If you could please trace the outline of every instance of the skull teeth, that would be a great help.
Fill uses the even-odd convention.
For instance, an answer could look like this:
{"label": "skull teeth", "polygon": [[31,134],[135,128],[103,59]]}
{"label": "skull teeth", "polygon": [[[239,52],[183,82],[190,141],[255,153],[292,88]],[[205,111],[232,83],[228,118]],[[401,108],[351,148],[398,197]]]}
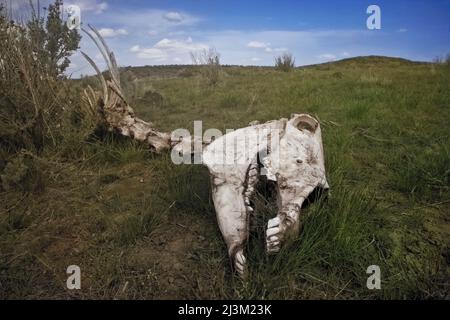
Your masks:
{"label": "skull teeth", "polygon": [[237,253],[236,253],[234,261],[235,262],[234,264],[237,272],[242,276],[246,275],[245,274],[246,264],[246,259],[242,252],[241,251]]}
{"label": "skull teeth", "polygon": [[280,228],[276,227],[272,228],[271,228],[267,230],[267,238],[269,238],[269,239],[273,236],[274,236],[280,232]]}
{"label": "skull teeth", "polygon": [[280,223],[280,219],[279,217],[275,217],[275,218],[269,220],[268,223],[268,228],[270,229],[275,227],[279,225]]}

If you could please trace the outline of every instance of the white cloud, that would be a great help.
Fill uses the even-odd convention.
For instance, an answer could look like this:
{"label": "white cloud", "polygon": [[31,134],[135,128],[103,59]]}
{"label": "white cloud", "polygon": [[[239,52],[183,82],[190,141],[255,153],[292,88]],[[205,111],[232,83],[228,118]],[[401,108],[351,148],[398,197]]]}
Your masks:
{"label": "white cloud", "polygon": [[[100,27],[104,27],[102,34],[107,36],[108,45],[113,50],[120,65],[128,65],[165,64],[177,57],[181,59],[182,63],[190,63],[190,57],[189,52],[201,48],[209,47],[193,41],[185,36],[202,19],[186,12],[178,11],[183,20],[177,23],[171,22],[164,17],[169,11],[154,9],[138,9],[122,8],[118,10],[107,9],[101,16],[101,21],[93,11],[82,14],[82,20],[85,25],[90,24]],[[81,49],[93,58],[99,51],[88,37],[83,36],[80,45]],[[77,75],[95,73],[81,55],[75,55],[71,58],[80,65]],[[105,68],[104,61],[95,61],[100,68]],[[155,47],[156,43],[167,38],[168,42],[164,41]],[[79,0],[87,5],[91,3],[86,0]],[[173,19],[179,19],[173,15],[167,15]],[[94,10],[94,7],[84,7],[90,10]],[[55,0],[41,0],[42,2]],[[181,39],[174,42],[172,39]],[[78,0],[66,0],[75,2]],[[102,3],[98,0],[97,4]]]}
{"label": "white cloud", "polygon": [[136,46],[131,47],[129,51],[132,52],[139,52],[140,50],[140,46],[138,45],[134,45]]}
{"label": "white cloud", "polygon": [[261,59],[257,57],[252,57],[250,60],[254,62],[262,61],[261,60]]}
{"label": "white cloud", "polygon": [[271,43],[267,43],[256,41],[250,41],[247,45],[247,47],[252,48],[267,48],[270,44]]}
{"label": "white cloud", "polygon": [[119,26],[126,27],[127,30],[141,37],[148,36],[161,35],[168,36],[168,32],[173,32],[180,31],[180,27],[191,27],[197,24],[201,19],[198,17],[185,12],[177,12],[178,15],[171,14],[167,11],[156,9],[149,9],[137,10],[123,9],[121,10],[109,10],[102,16],[110,23],[114,23],[115,26]]}
{"label": "white cloud", "polygon": [[136,53],[138,58],[145,59],[152,59],[159,60],[161,61],[166,59],[167,58],[167,54],[162,50],[157,48],[142,48],[138,45],[135,45],[129,49],[130,52],[135,53]]}
{"label": "white cloud", "polygon": [[397,32],[402,33],[406,32],[409,30],[405,28],[401,28],[397,30]]}
{"label": "white cloud", "polygon": [[167,12],[164,16],[165,19],[171,22],[181,22],[183,20],[183,16],[178,12]]}
{"label": "white cloud", "polygon": [[177,62],[184,61],[186,57],[189,53],[194,51],[205,50],[210,47],[206,45],[201,43],[195,43],[190,36],[185,40],[181,40],[164,38],[151,47],[149,48],[141,48],[138,44],[130,48],[129,51],[136,54],[138,58],[142,59],[146,59],[162,61],[171,58],[172,60]]}
{"label": "white cloud", "polygon": [[141,59],[147,59],[154,60],[163,61],[167,59],[168,54],[162,50],[154,48],[143,48],[138,50],[137,57]]}
{"label": "white cloud", "polygon": [[77,0],[75,1],[67,1],[67,3],[65,3],[65,6],[70,5],[76,5],[80,7],[83,16],[83,12],[92,12],[96,14],[100,14],[107,10],[109,6],[107,2],[106,1],[88,0]]}
{"label": "white cloud", "polygon": [[252,48],[260,49],[264,49],[267,52],[271,52],[275,51],[276,52],[280,52],[287,51],[288,49],[283,47],[277,48],[272,48],[269,43],[262,42],[258,41],[250,41],[247,45],[247,47]]}
{"label": "white cloud", "polygon": [[210,48],[206,45],[199,43],[194,43],[191,37],[189,37],[185,40],[172,40],[165,38],[156,43],[154,47],[157,48],[165,50],[182,52],[185,51],[194,51],[206,49]]}
{"label": "white cloud", "polygon": [[102,28],[98,30],[101,36],[105,38],[111,38],[124,35],[128,35],[128,32],[124,29],[123,28],[119,29],[106,28]]}
{"label": "white cloud", "polygon": [[326,61],[332,61],[337,59],[336,55],[328,53],[324,53],[326,54],[322,54],[317,57],[320,59]]}

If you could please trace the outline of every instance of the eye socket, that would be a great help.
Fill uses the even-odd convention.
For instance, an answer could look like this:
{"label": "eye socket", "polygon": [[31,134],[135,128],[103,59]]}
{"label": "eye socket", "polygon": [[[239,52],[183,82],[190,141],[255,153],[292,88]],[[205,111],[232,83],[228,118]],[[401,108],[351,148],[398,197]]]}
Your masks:
{"label": "eye socket", "polygon": [[306,130],[312,133],[314,133],[316,130],[318,126],[318,124],[317,120],[309,116],[305,115],[301,115],[295,120],[294,125],[300,130]]}

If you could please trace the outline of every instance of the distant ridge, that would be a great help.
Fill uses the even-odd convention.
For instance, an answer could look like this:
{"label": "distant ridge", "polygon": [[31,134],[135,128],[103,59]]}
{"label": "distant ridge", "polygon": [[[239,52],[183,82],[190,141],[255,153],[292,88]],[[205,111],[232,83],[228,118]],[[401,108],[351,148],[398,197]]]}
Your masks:
{"label": "distant ridge", "polygon": [[[353,62],[351,61],[360,62],[389,62],[399,62],[421,64],[428,64],[432,62],[420,61],[415,61],[404,58],[396,57],[383,56],[373,55],[367,56],[358,56],[336,60],[306,65],[297,66],[298,68],[318,65],[339,63],[344,62]],[[148,67],[153,68],[162,68],[160,67],[170,68],[191,67],[194,65],[188,64],[168,64],[166,65],[156,65],[134,66],[127,66],[122,68],[128,69],[133,68],[133,69],[146,68]],[[270,68],[274,66],[256,65],[237,65],[233,64],[229,65],[227,64],[223,64],[222,67],[251,67]]]}
{"label": "distant ridge", "polygon": [[[298,69],[307,68],[313,68],[322,66],[341,65],[348,65],[361,66],[365,65],[390,64],[398,65],[403,64],[414,65],[421,64],[429,64],[432,62],[414,61],[403,58],[372,55],[368,56],[358,56],[320,63],[297,66]],[[156,65],[134,66],[125,66],[120,68],[122,73],[131,72],[138,78],[154,77],[155,78],[168,78],[177,77],[185,73],[190,73],[190,70],[198,66],[190,64],[169,64],[167,65]],[[223,68],[237,68],[260,69],[271,69],[275,67],[273,66],[240,65],[222,65]]]}
{"label": "distant ridge", "polygon": [[403,58],[397,57],[393,57],[373,55],[367,56],[359,56],[347,58],[321,63],[313,64],[309,65],[299,66],[299,68],[306,67],[335,64],[347,64],[351,63],[364,64],[391,63],[416,64],[428,64],[432,62],[418,61],[414,61]]}

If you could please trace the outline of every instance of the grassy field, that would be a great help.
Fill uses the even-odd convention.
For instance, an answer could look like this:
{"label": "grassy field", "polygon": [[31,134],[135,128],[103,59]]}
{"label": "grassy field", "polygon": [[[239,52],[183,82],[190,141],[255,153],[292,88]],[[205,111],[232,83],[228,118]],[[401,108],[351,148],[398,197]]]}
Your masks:
{"label": "grassy field", "polygon": [[[232,129],[245,126],[252,120],[264,121],[286,117],[293,113],[310,113],[320,120],[323,134],[327,173],[331,188],[330,197],[313,202],[304,212],[305,227],[300,237],[277,255],[268,257],[264,253],[264,225],[277,209],[263,184],[260,189],[257,204],[258,217],[248,246],[250,270],[248,280],[242,281],[231,274],[225,246],[218,228],[211,199],[208,171],[200,165],[173,166],[169,155],[153,155],[142,146],[128,140],[110,136],[72,145],[66,149],[48,150],[42,165],[43,174],[36,178],[43,187],[31,192],[12,190],[0,192],[0,298],[84,298],[151,299],[174,298],[223,299],[361,299],[450,298],[450,69],[446,66],[381,57],[365,57],[300,68],[287,73],[268,68],[245,67],[224,67],[218,86],[208,86],[194,68],[127,68],[128,81],[126,90],[138,115],[166,131],[182,128],[192,129],[193,120],[202,120],[204,128]],[[66,267],[73,264],[81,266],[82,290],[66,290]],[[382,290],[368,290],[366,268],[371,265],[381,266]]]}

